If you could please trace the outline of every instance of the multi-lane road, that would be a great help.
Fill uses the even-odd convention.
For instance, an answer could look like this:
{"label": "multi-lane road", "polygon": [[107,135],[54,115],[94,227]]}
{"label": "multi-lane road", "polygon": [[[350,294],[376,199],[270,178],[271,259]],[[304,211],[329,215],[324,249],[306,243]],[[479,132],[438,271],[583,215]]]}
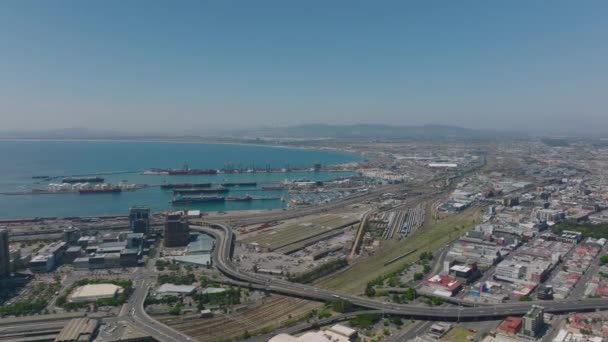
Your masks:
{"label": "multi-lane road", "polygon": [[[277,220],[282,220],[334,210],[370,199],[377,198],[379,194],[406,188],[402,185],[391,185],[374,189],[360,195],[352,196],[335,204],[270,213],[241,216],[228,215],[221,218],[224,222],[211,222],[199,221],[191,226],[191,230],[203,232],[215,236],[216,246],[213,253],[215,266],[223,273],[237,283],[286,295],[314,300],[325,301],[338,298],[350,301],[356,306],[389,315],[399,315],[422,320],[494,320],[510,315],[523,316],[534,302],[498,304],[474,308],[449,306],[427,307],[418,305],[390,303],[291,282],[262,275],[243,272],[232,264],[232,255],[235,237],[232,228],[225,221],[238,224],[252,224]],[[128,322],[163,342],[175,341],[188,342],[191,338],[151,318],[144,310],[144,302],[150,287],[154,283],[156,274],[153,270],[143,269],[133,275],[135,286],[135,292],[118,317],[103,319],[107,323]],[[567,300],[544,301],[537,303],[545,308],[545,312],[560,313],[608,309],[608,301],[601,299],[569,299]],[[307,325],[302,323],[296,330],[306,329]]]}
{"label": "multi-lane road", "polygon": [[[214,252],[214,262],[216,267],[227,276],[248,284],[255,284],[263,286],[269,291],[291,296],[323,301],[339,298],[347,300],[360,307],[369,309],[380,310],[385,313],[405,316],[415,319],[448,320],[492,320],[511,315],[523,316],[535,302],[507,303],[474,308],[446,306],[436,307],[427,307],[416,305],[390,303],[347,294],[302,284],[298,284],[283,280],[257,274],[249,274],[238,269],[231,263],[231,255],[233,246],[234,236],[231,228],[225,224],[219,223],[210,223],[209,227],[197,226],[192,226],[191,229],[207,233],[215,237],[217,243]],[[604,299],[589,299],[585,300],[567,299],[565,300],[543,301],[535,304],[542,305],[548,313],[557,313],[576,312],[603,309],[608,309],[608,302]]]}
{"label": "multi-lane road", "polygon": [[191,338],[155,320],[147,314],[144,308],[144,303],[150,288],[156,281],[156,273],[150,270],[144,268],[137,271],[132,277],[134,284],[134,292],[127,303],[123,307],[119,316],[102,319],[105,324],[116,324],[122,322],[128,323],[133,325],[161,342],[188,342],[193,340]]}

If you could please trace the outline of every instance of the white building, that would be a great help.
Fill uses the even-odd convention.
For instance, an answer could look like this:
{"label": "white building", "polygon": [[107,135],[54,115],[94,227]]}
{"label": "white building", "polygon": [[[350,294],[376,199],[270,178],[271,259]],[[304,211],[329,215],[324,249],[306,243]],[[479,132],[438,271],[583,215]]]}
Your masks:
{"label": "white building", "polygon": [[339,324],[337,324],[324,331],[313,332],[309,332],[297,337],[286,334],[280,334],[270,339],[269,342],[351,342],[357,340],[357,331]]}
{"label": "white building", "polygon": [[91,284],[78,287],[71,293],[69,297],[69,301],[74,302],[92,302],[101,299],[113,298],[124,291],[122,287],[116,285],[110,284]]}
{"label": "white building", "polygon": [[196,290],[196,286],[186,285],[163,284],[156,291],[158,295],[163,296],[184,296],[191,295]]}
{"label": "white building", "polygon": [[509,261],[503,261],[496,267],[495,274],[498,279],[509,280],[513,281],[514,280],[518,280],[523,278],[526,270],[525,266],[513,263]]}

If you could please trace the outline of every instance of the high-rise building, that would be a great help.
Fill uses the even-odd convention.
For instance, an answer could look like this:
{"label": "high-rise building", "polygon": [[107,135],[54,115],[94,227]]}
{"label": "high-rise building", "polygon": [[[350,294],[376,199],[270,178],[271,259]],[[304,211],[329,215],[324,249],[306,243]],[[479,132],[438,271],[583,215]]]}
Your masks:
{"label": "high-rise building", "polygon": [[133,233],[142,233],[148,236],[150,225],[150,208],[146,207],[131,207],[129,212],[129,216],[130,228]]}
{"label": "high-rise building", "polygon": [[11,272],[10,264],[10,260],[9,241],[8,230],[1,229],[0,232],[0,279],[9,277]]}
{"label": "high-rise building", "polygon": [[542,331],[544,322],[544,311],[543,307],[533,305],[529,311],[525,315],[523,318],[524,322],[523,327],[523,334],[527,336],[533,337],[537,337]]}
{"label": "high-rise building", "polygon": [[81,237],[81,233],[80,229],[73,227],[69,227],[69,228],[64,230],[63,233],[63,241],[70,245],[76,245]]}
{"label": "high-rise building", "polygon": [[182,247],[188,245],[190,239],[189,236],[189,227],[186,215],[182,211],[177,212],[169,213],[166,218],[164,229],[164,247]]}

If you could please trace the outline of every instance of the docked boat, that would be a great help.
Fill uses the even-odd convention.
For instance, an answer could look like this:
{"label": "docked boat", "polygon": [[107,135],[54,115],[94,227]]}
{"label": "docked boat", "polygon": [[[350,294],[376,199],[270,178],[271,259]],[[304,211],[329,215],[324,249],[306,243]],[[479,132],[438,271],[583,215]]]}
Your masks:
{"label": "docked boat", "polygon": [[90,176],[86,176],[84,177],[69,177],[63,178],[62,182],[65,183],[100,183],[104,182],[104,178],[95,176],[88,177]]}
{"label": "docked boat", "polygon": [[221,183],[221,186],[226,187],[230,187],[249,186],[257,186],[257,182],[224,182],[226,183]]}
{"label": "docked boat", "polygon": [[161,183],[161,188],[166,189],[174,189],[178,188],[179,189],[200,188],[210,188],[212,184],[210,183],[163,183],[162,185]]}
{"label": "docked boat", "polygon": [[187,163],[184,163],[182,169],[162,169],[156,168],[148,170],[143,172],[144,175],[204,175],[217,174],[219,170],[213,169],[190,169]]}
{"label": "docked boat", "polygon": [[176,194],[206,194],[204,193],[211,194],[226,193],[230,190],[226,188],[183,188],[178,189],[173,189],[173,193]]}
{"label": "docked boat", "polygon": [[122,188],[118,187],[112,187],[108,188],[96,188],[84,189],[80,189],[77,191],[81,194],[89,194],[110,193],[118,193],[122,192]]}
{"label": "docked boat", "polygon": [[169,173],[169,171],[164,169],[149,169],[151,170],[147,170],[142,173],[144,175],[168,175]]}
{"label": "docked boat", "polygon": [[181,197],[173,199],[170,203],[175,204],[182,204],[201,203],[205,203],[222,202],[226,201],[224,197],[209,196],[199,196],[195,197]]}
{"label": "docked boat", "polygon": [[230,201],[252,201],[255,199],[251,196],[239,197],[230,196],[225,198],[227,199],[225,200]]}
{"label": "docked boat", "polygon": [[284,190],[288,189],[284,186],[265,186],[261,188],[264,190]]}
{"label": "docked boat", "polygon": [[181,170],[169,170],[168,173],[170,175],[210,175],[217,174],[217,170],[213,169],[185,169]]}

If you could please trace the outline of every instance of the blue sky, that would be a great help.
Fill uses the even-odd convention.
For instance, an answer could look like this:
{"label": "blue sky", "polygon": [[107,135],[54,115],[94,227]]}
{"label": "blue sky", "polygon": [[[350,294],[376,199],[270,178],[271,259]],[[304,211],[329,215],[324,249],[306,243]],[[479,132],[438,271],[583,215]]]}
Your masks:
{"label": "blue sky", "polygon": [[554,131],[604,131],[608,125],[607,101],[608,77],[608,1],[285,1],[134,1],[52,1],[8,0],[0,2],[0,105],[3,129],[36,129],[84,126],[93,128],[172,132],[211,128],[273,126],[323,122],[333,124],[378,123],[413,125],[432,123],[457,125],[474,128],[515,129]]}

